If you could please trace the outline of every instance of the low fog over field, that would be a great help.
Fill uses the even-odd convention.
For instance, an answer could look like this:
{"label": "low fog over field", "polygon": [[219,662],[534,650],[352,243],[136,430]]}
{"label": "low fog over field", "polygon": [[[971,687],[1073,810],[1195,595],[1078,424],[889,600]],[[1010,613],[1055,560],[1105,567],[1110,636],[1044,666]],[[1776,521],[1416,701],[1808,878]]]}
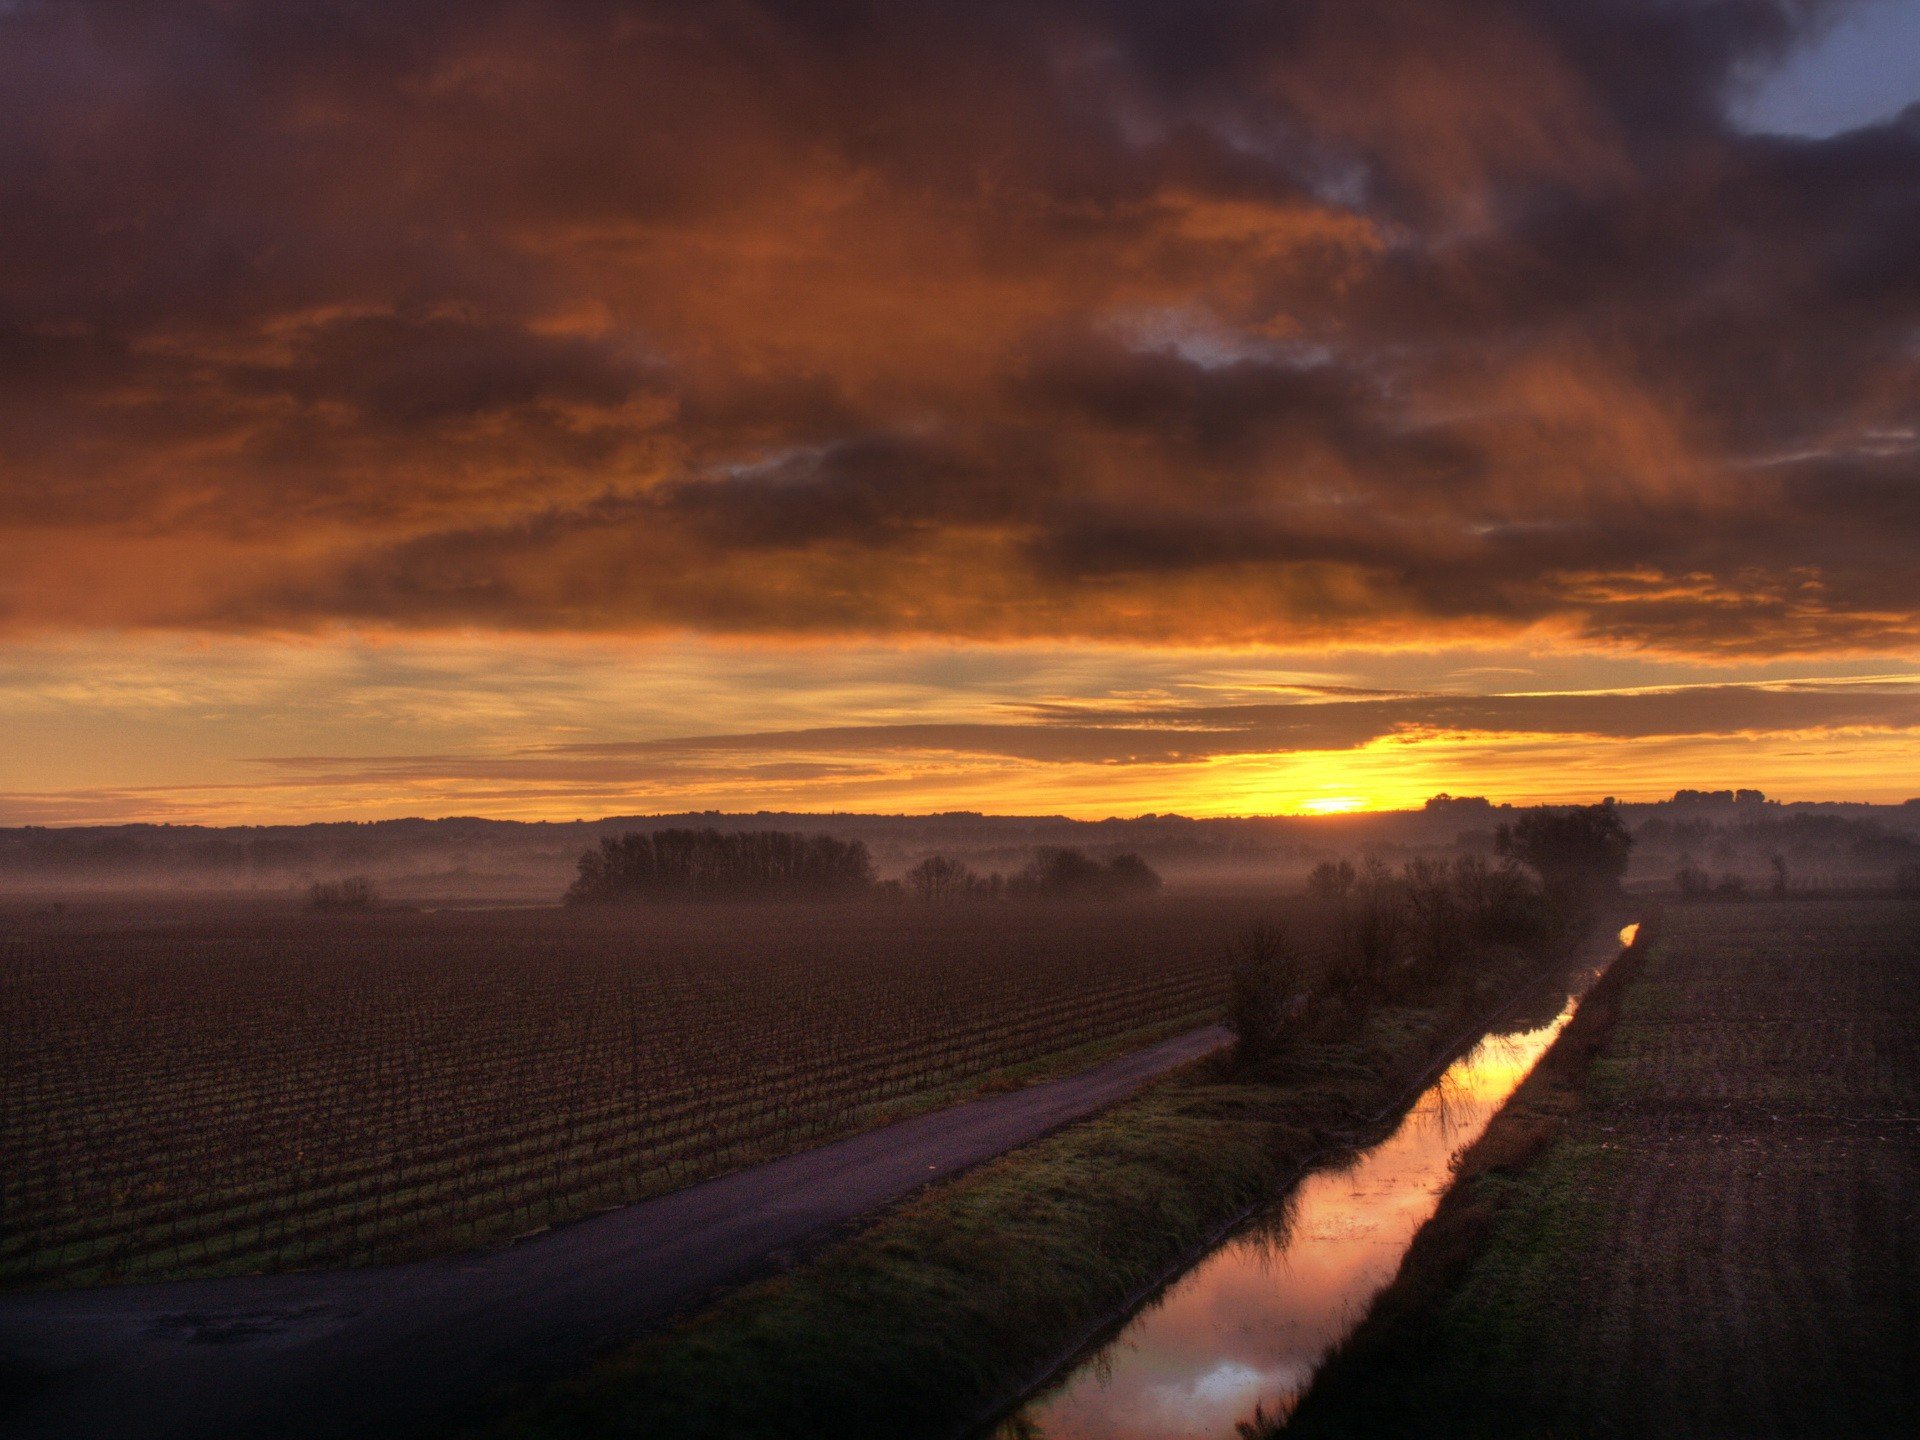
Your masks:
{"label": "low fog over field", "polygon": [[[555,902],[573,880],[581,853],[608,836],[660,828],[803,831],[865,842],[880,878],[897,878],[928,855],[941,854],[983,873],[1017,873],[1041,848],[1074,847],[1099,860],[1137,853],[1175,886],[1297,884],[1322,860],[1377,853],[1390,862],[1438,851],[1492,852],[1499,825],[1517,812],[1479,799],[1439,796],[1420,810],[1339,815],[1195,819],[1163,814],[1090,822],[1057,817],[1001,817],[962,812],[925,816],[694,813],[535,824],[467,818],[246,827],[136,825],[0,829],[0,892],[26,897],[189,890],[305,894],[314,883],[364,875],[391,901]],[[1920,799],[1897,805],[1773,802],[1756,791],[1682,791],[1669,801],[1618,807],[1636,839],[1629,885],[1664,889],[1688,872],[1717,887],[1730,876],[1752,888],[1910,884],[1920,868]]]}

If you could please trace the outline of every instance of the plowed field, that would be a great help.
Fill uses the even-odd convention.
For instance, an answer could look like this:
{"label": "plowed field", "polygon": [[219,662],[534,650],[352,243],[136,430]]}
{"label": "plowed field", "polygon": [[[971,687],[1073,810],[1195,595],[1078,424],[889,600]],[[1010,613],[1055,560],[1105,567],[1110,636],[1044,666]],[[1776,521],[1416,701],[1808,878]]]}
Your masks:
{"label": "plowed field", "polygon": [[1499,1214],[1479,1255],[1432,1302],[1361,1345],[1303,1405],[1290,1434],[1851,1436],[1920,1433],[1920,909],[1892,899],[1674,906],[1609,1038],[1547,1149],[1517,1169],[1496,1166],[1466,1182],[1452,1220],[1477,1206]]}

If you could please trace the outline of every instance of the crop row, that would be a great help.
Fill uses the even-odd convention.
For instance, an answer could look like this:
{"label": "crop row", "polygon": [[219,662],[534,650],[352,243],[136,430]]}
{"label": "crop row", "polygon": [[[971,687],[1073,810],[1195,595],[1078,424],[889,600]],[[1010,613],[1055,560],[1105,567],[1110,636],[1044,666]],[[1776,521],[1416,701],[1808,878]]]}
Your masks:
{"label": "crop row", "polygon": [[889,1112],[965,1088],[998,1070],[1216,1012],[1225,991],[1224,941],[1245,910],[1164,900],[1120,907],[985,907],[985,913],[798,907],[676,914],[643,909],[597,925],[568,916],[442,922],[407,916],[334,923],[297,919],[225,933],[51,934],[0,941],[0,1002],[8,1019],[0,1067],[0,1281],[41,1284],[369,1260],[451,1243],[478,1243],[669,1188],[851,1131]]}

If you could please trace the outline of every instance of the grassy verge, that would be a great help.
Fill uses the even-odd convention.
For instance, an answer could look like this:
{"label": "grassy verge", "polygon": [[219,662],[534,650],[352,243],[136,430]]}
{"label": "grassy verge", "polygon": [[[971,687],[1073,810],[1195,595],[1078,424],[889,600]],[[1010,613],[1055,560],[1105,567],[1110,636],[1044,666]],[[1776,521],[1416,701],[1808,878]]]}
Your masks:
{"label": "grassy verge", "polygon": [[1363,1324],[1326,1365],[1283,1433],[1288,1436],[1886,1435],[1920,1433],[1920,1399],[1912,1366],[1920,1261],[1910,1221],[1920,1159],[1916,1023],[1920,1016],[1920,906],[1887,898],[1670,908],[1658,932],[1596,989],[1557,1044],[1460,1165],[1460,1177]]}
{"label": "grassy verge", "polygon": [[1025,1388],[1061,1352],[1088,1338],[1088,1328],[1151,1288],[1231,1219],[1273,1195],[1328,1147],[1366,1138],[1432,1067],[1478,1035],[1464,1015],[1488,1005],[1485,990],[1434,1005],[1383,1008],[1343,1040],[1304,1047],[1259,1083],[1233,1079],[1219,1063],[1204,1062],[1108,1112],[927,1192],[788,1276],[741,1291],[673,1330],[652,1337],[576,1381],[537,1397],[485,1433],[497,1440],[577,1436],[775,1437],[941,1435]]}

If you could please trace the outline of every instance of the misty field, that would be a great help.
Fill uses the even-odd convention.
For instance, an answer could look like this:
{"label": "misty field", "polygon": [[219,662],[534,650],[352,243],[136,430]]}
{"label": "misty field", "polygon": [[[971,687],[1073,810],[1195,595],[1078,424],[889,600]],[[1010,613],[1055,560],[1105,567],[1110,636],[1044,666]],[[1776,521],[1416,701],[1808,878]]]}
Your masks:
{"label": "misty field", "polygon": [[1915,1343],[1920,1330],[1920,1232],[1920,903],[1893,897],[1672,906],[1590,1067],[1555,1079],[1553,1055],[1465,1162],[1467,1177],[1416,1246],[1394,1291],[1301,1406],[1290,1434],[1621,1435],[1911,1435],[1920,1425]]}
{"label": "misty field", "polygon": [[1216,1017],[1226,989],[1225,940],[1271,902],[1214,897],[1096,905],[647,906],[599,915],[549,911],[324,917],[236,913],[184,923],[108,926],[77,919],[0,939],[0,1177],[0,1279],[10,1284],[76,1283],[350,1263],[491,1243],[865,1127],[913,1110]]}

